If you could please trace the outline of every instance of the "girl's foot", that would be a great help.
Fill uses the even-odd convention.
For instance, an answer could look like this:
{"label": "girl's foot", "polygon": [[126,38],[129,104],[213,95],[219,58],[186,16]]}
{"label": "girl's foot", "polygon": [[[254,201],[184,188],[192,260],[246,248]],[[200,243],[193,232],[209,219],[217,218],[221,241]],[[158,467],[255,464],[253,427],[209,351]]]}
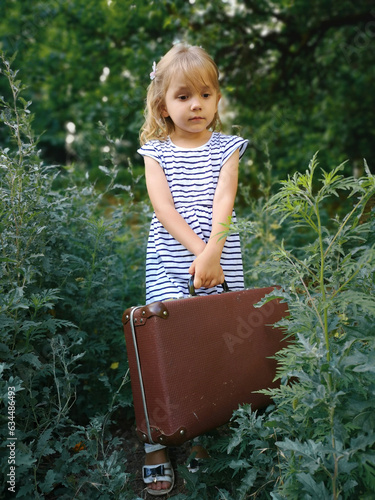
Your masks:
{"label": "girl's foot", "polygon": [[[172,467],[167,454],[166,448],[148,453],[146,453],[145,464],[143,468],[143,476],[144,480],[147,485],[147,491],[152,495],[162,495],[170,492],[174,485],[174,475]],[[165,480],[167,477],[170,481]],[[159,476],[162,480],[158,480]]]}
{"label": "girl's foot", "polygon": [[193,473],[198,472],[200,465],[201,460],[204,459],[202,460],[209,458],[209,455],[207,451],[203,446],[199,445],[194,445],[191,449],[191,453],[190,455],[194,457],[190,460],[190,461],[187,467],[189,471]]}

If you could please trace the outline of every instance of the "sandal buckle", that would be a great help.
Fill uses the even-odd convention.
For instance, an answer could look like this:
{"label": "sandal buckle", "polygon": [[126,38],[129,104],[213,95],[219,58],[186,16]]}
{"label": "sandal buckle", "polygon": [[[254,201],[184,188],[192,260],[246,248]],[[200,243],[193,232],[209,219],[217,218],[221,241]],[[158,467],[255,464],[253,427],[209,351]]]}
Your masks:
{"label": "sandal buckle", "polygon": [[164,470],[164,465],[160,465],[156,467],[154,466],[144,467],[143,470],[144,479],[151,477],[154,477],[153,481],[157,483],[157,476],[164,476],[165,468]]}

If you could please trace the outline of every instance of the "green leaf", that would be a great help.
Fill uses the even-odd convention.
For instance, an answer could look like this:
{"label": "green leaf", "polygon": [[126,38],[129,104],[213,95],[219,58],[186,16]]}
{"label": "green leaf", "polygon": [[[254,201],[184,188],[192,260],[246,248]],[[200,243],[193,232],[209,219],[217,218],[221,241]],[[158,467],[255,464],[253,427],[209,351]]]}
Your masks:
{"label": "green leaf", "polygon": [[370,315],[375,316],[375,303],[374,298],[363,292],[360,292],[356,290],[347,290],[342,292],[341,291],[341,295],[340,299],[343,305],[355,304],[361,308],[363,312]]}
{"label": "green leaf", "polygon": [[54,488],[56,481],[57,476],[55,472],[56,471],[54,471],[50,469],[45,476],[44,480],[39,482],[38,486],[42,492],[42,493],[47,494],[51,492]]}
{"label": "green leaf", "polygon": [[303,473],[297,473],[296,476],[303,488],[303,491],[311,495],[311,499],[319,498],[319,500],[332,500],[332,495],[327,489],[323,482],[317,483],[311,474]]}
{"label": "green leaf", "polygon": [[356,437],[355,437],[350,440],[350,450],[351,454],[353,454],[360,450],[364,451],[369,448],[371,449],[375,442],[375,433],[371,432],[370,434],[366,435],[362,434]]}
{"label": "green leaf", "polygon": [[38,440],[37,447],[37,453],[41,456],[45,456],[53,454],[55,451],[49,444],[51,440],[52,432],[53,432],[52,428],[48,428],[50,429],[45,430],[40,436]]}

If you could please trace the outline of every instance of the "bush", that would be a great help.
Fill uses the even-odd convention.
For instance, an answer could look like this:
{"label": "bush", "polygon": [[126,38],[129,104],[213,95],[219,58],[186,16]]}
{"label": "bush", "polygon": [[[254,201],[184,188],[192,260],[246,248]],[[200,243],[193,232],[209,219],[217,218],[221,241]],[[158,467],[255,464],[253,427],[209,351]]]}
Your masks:
{"label": "bush", "polygon": [[[118,167],[107,159],[108,166],[100,166],[109,179],[106,191],[98,193],[95,186],[73,172],[73,168],[46,166],[41,161],[31,126],[30,104],[21,97],[23,87],[9,61],[2,55],[2,76],[9,80],[10,98],[1,97],[1,122],[10,135],[12,147],[2,148],[0,154],[0,348],[1,353],[0,390],[2,404],[1,421],[2,458],[0,467],[4,478],[10,472],[9,438],[16,440],[15,460],[16,468],[16,498],[88,498],[134,498],[129,483],[129,474],[123,469],[126,459],[121,440],[110,435],[110,426],[117,414],[124,418],[132,418],[131,397],[121,319],[122,311],[132,303],[143,302],[143,254],[135,249],[144,246],[143,236],[136,237],[137,229],[142,226],[147,209],[139,203],[139,211],[132,202],[131,186],[120,186],[115,183]],[[3,494],[13,485],[9,483],[1,486]]]}
{"label": "bush", "polygon": [[[290,345],[278,353],[280,388],[267,391],[275,403],[262,413],[254,412],[246,405],[235,411],[230,431],[214,441],[205,440],[212,456],[208,473],[188,482],[192,492],[199,488],[201,498],[220,498],[234,500],[249,498],[296,499],[369,499],[375,496],[375,385],[374,368],[375,326],[374,275],[375,253],[375,221],[373,205],[375,190],[375,179],[365,163],[366,176],[358,179],[341,175],[342,165],[317,177],[317,159],[315,155],[305,174],[297,174],[282,183],[281,189],[267,201],[262,217],[247,224],[254,236],[248,240],[256,251],[248,253],[255,261],[266,248],[275,247],[276,242],[265,239],[264,222],[266,217],[276,218],[277,225],[285,226],[285,238],[273,254],[273,259],[264,260],[257,273],[264,282],[264,273],[271,274],[273,282],[283,286],[283,291],[273,292],[266,301],[278,295],[289,304],[290,316],[281,322],[291,340]],[[338,198],[345,211],[344,216],[330,219],[327,215],[333,206],[331,198]],[[305,243],[296,247],[294,240],[296,230],[303,231]],[[246,267],[250,265],[248,257]]]}

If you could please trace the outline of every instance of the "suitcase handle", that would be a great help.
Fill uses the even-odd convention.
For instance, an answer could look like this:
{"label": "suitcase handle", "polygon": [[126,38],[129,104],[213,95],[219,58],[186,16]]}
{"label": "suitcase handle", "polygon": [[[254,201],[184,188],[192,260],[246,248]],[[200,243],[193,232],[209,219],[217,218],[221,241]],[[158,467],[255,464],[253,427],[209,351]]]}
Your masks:
{"label": "suitcase handle", "polygon": [[[194,275],[191,275],[188,282],[188,288],[190,296],[195,296],[197,295],[195,291],[194,284]],[[223,292],[225,293],[230,291],[228,285],[226,281],[224,280],[225,281],[221,284],[223,288]]]}

